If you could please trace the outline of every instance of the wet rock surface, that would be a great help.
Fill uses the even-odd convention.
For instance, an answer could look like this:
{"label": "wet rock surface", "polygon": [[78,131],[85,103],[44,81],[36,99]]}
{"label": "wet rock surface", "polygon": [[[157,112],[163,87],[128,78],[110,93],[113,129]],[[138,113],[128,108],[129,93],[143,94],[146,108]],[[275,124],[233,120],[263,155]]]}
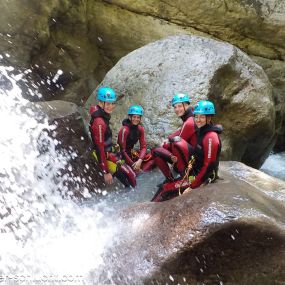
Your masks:
{"label": "wet rock surface", "polygon": [[[220,174],[221,178],[217,183],[195,189],[172,200],[160,203],[144,203],[136,205],[124,211],[121,215],[123,227],[121,234],[117,238],[115,250],[105,256],[105,261],[109,264],[108,273],[113,272],[112,281],[122,284],[282,284],[285,280],[284,272],[285,242],[284,214],[285,186],[284,182],[237,162],[222,162]],[[104,284],[104,275],[101,282]]]}
{"label": "wet rock surface", "polygon": [[[84,196],[88,197],[90,193],[96,192],[98,188],[104,187],[104,183],[103,178],[99,171],[98,167],[91,155],[91,141],[88,134],[88,126],[85,128],[81,113],[81,109],[75,104],[70,102],[56,100],[53,101],[33,103],[33,106],[39,109],[42,114],[47,117],[49,125],[53,127],[47,131],[47,135],[55,142],[55,150],[63,155],[68,159],[68,163],[61,171],[60,175],[62,176],[66,175],[66,185],[67,189],[70,189],[70,194],[80,197]],[[45,144],[45,139],[38,147],[42,153],[47,146]]]}

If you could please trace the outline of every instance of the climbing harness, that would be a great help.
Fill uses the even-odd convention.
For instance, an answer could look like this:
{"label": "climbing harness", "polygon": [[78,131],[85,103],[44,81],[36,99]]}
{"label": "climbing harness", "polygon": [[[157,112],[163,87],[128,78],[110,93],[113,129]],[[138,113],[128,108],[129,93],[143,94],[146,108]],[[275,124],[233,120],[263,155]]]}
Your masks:
{"label": "climbing harness", "polygon": [[195,162],[195,157],[192,155],[190,160],[189,160],[187,168],[185,172],[185,174],[179,186],[179,197],[182,193],[181,192],[181,188],[184,182],[188,179],[191,185],[191,182],[196,178],[193,176],[189,176],[189,174],[192,169]]}
{"label": "climbing harness", "polygon": [[[131,154],[132,160],[137,159],[139,159],[139,154],[136,150],[132,149],[131,150]],[[143,160],[143,162],[147,162],[148,161],[152,158],[151,154],[147,154]]]}

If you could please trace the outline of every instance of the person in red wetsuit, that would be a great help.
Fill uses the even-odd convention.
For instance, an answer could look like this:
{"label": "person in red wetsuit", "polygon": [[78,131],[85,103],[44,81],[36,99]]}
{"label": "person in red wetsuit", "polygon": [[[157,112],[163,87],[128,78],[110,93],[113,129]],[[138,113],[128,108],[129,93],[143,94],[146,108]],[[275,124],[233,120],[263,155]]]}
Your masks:
{"label": "person in red wetsuit", "polygon": [[193,151],[195,161],[193,165],[192,175],[194,175],[194,179],[191,183],[190,188],[196,188],[205,183],[211,182],[218,178],[219,157],[221,150],[221,141],[219,135],[222,131],[222,127],[219,125],[214,125],[212,122],[212,118],[215,114],[215,108],[213,103],[209,101],[199,101],[194,109],[195,122],[198,128],[197,135],[197,142],[196,146]]}
{"label": "person in red wetsuit", "polygon": [[193,147],[195,147],[197,141],[196,134],[195,124],[192,110],[190,106],[190,100],[188,95],[179,93],[175,95],[172,100],[172,105],[177,116],[181,118],[183,122],[183,126],[168,137],[168,142],[164,143],[162,147],[160,147],[153,149],[152,154],[154,158],[155,163],[159,168],[162,172],[166,178],[163,183],[174,180],[174,177],[169,167],[168,163],[172,164],[174,169],[180,176],[184,174],[185,170],[187,167],[192,153]]}
{"label": "person in red wetsuit", "polygon": [[106,87],[101,87],[97,89],[96,97],[99,103],[95,106],[91,106],[90,111],[91,117],[89,129],[90,131],[93,144],[93,151],[92,153],[95,159],[98,163],[101,170],[103,174],[105,183],[108,184],[113,184],[113,175],[119,179],[125,186],[129,186],[136,187],[136,181],[135,174],[129,166],[125,164],[120,164],[120,159],[116,153],[112,152],[112,132],[109,125],[110,118],[113,111],[115,107],[115,103],[117,99],[115,92],[112,88]]}
{"label": "person in red wetsuit", "polygon": [[[154,168],[155,164],[150,154],[147,154],[147,146],[145,138],[145,129],[141,124],[141,120],[144,111],[142,107],[138,105],[134,105],[129,108],[128,113],[128,118],[124,119],[120,130],[118,136],[118,142],[124,159],[127,164],[132,167],[135,172],[138,173],[142,170],[143,171],[148,171]],[[139,151],[134,150],[134,145],[139,141],[140,147]]]}

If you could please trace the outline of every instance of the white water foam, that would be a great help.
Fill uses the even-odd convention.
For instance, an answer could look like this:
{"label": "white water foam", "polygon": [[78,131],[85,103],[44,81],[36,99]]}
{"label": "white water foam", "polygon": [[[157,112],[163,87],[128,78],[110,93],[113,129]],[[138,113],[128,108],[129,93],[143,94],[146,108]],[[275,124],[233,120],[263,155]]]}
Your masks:
{"label": "white water foam", "polygon": [[[8,87],[1,90],[0,119],[0,130],[1,134],[0,147],[1,158],[0,167],[0,261],[0,283],[9,284],[59,284],[96,284],[95,276],[100,276],[100,272],[93,275],[93,280],[89,279],[90,274],[95,272],[103,263],[102,255],[107,248],[111,246],[113,237],[116,232],[116,226],[114,222],[109,220],[102,209],[78,204],[68,198],[63,199],[59,190],[65,191],[64,181],[65,177],[60,176],[60,170],[68,163],[62,154],[55,150],[56,141],[48,137],[46,130],[56,127],[50,126],[46,118],[42,117],[38,121],[39,113],[28,101],[22,98],[21,91],[17,85],[17,78],[9,76],[9,68],[0,67],[1,83]],[[39,145],[47,147],[44,152],[40,151]]]}
{"label": "white water foam", "polygon": [[280,152],[282,153],[271,154],[266,160],[260,169],[262,171],[272,176],[285,180],[285,152]]}

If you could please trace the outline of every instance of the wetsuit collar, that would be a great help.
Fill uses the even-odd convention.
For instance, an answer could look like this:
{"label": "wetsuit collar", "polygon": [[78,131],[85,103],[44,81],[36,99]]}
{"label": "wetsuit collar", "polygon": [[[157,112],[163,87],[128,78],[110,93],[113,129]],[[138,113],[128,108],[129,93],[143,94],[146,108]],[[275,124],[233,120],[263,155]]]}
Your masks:
{"label": "wetsuit collar", "polygon": [[123,120],[122,123],[123,126],[128,126],[129,128],[133,128],[134,129],[138,127],[138,125],[133,125],[131,122],[128,118],[127,118]]}
{"label": "wetsuit collar", "polygon": [[101,116],[108,121],[110,120],[111,116],[109,113],[105,112],[105,110],[98,105],[97,104],[98,110],[98,111],[100,115]]}
{"label": "wetsuit collar", "polygon": [[184,123],[189,117],[193,117],[192,107],[191,109],[190,105],[186,111],[185,111],[184,115],[183,115],[180,117]]}
{"label": "wetsuit collar", "polygon": [[209,124],[207,124],[202,127],[198,129],[199,134],[203,134],[209,132],[209,131],[213,131],[219,134],[221,134],[223,130],[222,126],[220,125],[215,125],[211,123]]}

